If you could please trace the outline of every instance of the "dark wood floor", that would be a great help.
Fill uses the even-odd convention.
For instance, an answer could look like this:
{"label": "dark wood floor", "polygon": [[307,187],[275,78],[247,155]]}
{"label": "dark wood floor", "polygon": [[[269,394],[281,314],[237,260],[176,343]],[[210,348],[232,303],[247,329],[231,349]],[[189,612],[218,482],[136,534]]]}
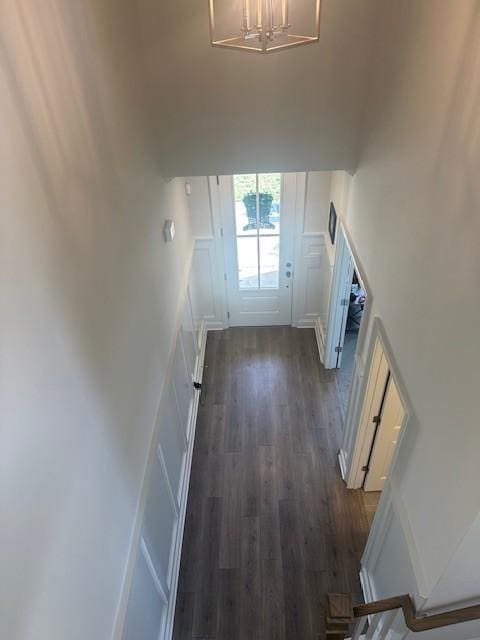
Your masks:
{"label": "dark wood floor", "polygon": [[358,576],[359,562],[367,538],[372,511],[372,496],[366,501],[363,492],[346,490],[336,463],[341,417],[334,372],[324,370],[319,361],[313,330],[282,328],[238,328],[209,334],[198,418],[177,601],[174,639],[211,638],[226,640],[315,640],[322,634],[325,593],[335,591],[354,592],[356,600],[362,600]]}

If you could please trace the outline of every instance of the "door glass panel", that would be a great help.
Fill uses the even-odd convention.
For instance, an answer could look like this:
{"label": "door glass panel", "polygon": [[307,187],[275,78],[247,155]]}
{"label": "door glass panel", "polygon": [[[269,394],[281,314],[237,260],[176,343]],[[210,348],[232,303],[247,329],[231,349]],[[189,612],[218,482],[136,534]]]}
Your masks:
{"label": "door glass panel", "polygon": [[280,234],[280,208],[281,186],[281,174],[259,174],[258,179],[259,203],[259,231],[261,235]]}
{"label": "door glass panel", "polygon": [[280,240],[279,236],[269,236],[265,237],[260,237],[260,288],[278,288],[279,284],[279,254]]}
{"label": "door glass panel", "polygon": [[238,276],[240,289],[258,289],[259,285],[258,252],[257,237],[237,237]]}
{"label": "door glass panel", "polygon": [[277,289],[279,285],[279,258],[282,175],[277,173],[269,174],[250,174],[233,176],[235,214],[235,226],[237,241],[238,282],[240,289]]}
{"label": "door glass panel", "polygon": [[246,174],[244,175],[238,175],[234,176],[234,195],[236,236],[247,235],[257,235],[257,178],[256,174]]}

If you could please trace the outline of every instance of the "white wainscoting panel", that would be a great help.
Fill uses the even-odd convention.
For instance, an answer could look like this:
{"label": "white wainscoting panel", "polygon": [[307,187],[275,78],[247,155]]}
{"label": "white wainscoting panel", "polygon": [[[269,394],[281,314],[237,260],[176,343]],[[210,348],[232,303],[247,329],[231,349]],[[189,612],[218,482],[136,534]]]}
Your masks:
{"label": "white wainscoting panel", "polygon": [[148,495],[145,508],[142,538],[147,549],[156,575],[166,594],[170,591],[171,584],[173,540],[177,523],[178,516],[177,505],[168,478],[163,457],[161,453],[161,447],[159,447],[151,471]]}
{"label": "white wainscoting panel", "polygon": [[[400,496],[394,483],[387,481],[380,500],[361,563],[362,568],[360,575],[363,592],[367,602],[409,592],[414,598],[418,610],[424,602],[424,583],[421,566],[411,533],[410,524]],[[405,638],[409,633],[401,616],[394,620],[389,638]]]}
{"label": "white wainscoting panel", "polygon": [[198,344],[198,337],[196,334],[195,323],[191,306],[190,293],[188,289],[185,303],[180,331],[184,353],[187,370],[192,378],[195,372]]}
{"label": "white wainscoting panel", "polygon": [[223,268],[220,260],[217,255],[218,250],[214,238],[196,239],[194,250],[190,286],[191,301],[194,321],[194,325],[197,329],[203,321],[208,329],[221,329],[226,327],[225,284],[223,278]]}
{"label": "white wainscoting panel", "polygon": [[191,404],[193,400],[193,384],[192,375],[188,370],[184,352],[181,332],[179,332],[175,352],[173,375],[173,381],[182,428],[188,440],[189,415],[191,410]]}
{"label": "white wainscoting panel", "polygon": [[342,445],[339,454],[339,461],[342,477],[347,483],[348,488],[360,488],[352,483],[350,477],[352,457],[360,419],[365,390],[364,377],[365,366],[362,358],[356,353],[352,375],[351,393],[344,424]]}
{"label": "white wainscoting panel", "polygon": [[126,616],[124,631],[124,640],[158,640],[159,632],[165,624],[167,605],[167,600],[156,582],[143,549],[139,546],[132,582]]}
{"label": "white wainscoting panel", "polygon": [[159,442],[167,470],[168,478],[178,506],[180,502],[181,479],[185,461],[187,446],[187,438],[186,433],[183,429],[177,409],[175,391],[171,381],[166,390],[160,411],[159,424]]}
{"label": "white wainscoting panel", "polygon": [[317,233],[303,233],[297,243],[295,270],[292,324],[298,327],[311,327],[315,329],[319,346],[320,356],[323,362],[324,343],[329,301],[331,279],[333,268],[331,256],[326,243],[330,241],[322,231]]}
{"label": "white wainscoting panel", "polygon": [[[193,316],[191,300],[189,294],[195,287],[194,281],[195,267],[193,267],[180,324],[171,368],[164,386],[153,444],[154,448],[146,479],[146,497],[142,514],[141,535],[136,551],[136,560],[129,589],[128,602],[122,636],[123,640],[168,640],[172,637],[179,570],[194,441],[195,427],[200,392],[193,389],[193,379],[201,383],[206,340],[206,318],[198,316],[198,326]],[[207,298],[207,306],[202,309],[209,313]]]}

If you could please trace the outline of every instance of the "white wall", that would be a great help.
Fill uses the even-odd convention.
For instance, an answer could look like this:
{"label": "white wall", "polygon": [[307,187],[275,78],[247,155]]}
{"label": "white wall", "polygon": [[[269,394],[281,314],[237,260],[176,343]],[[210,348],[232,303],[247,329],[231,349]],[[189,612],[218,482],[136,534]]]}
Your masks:
{"label": "white wall", "polygon": [[[160,177],[148,136],[144,135],[143,85],[136,52],[135,17],[129,2],[73,3],[62,0],[5,0],[0,8],[1,149],[0,153],[1,269],[1,491],[0,564],[2,568],[0,607],[0,637],[15,640],[107,639],[112,636],[145,468],[165,376],[171,362],[185,296],[192,245],[183,181],[166,182]],[[164,244],[162,230],[165,217],[174,218],[177,232],[174,243]]]}
{"label": "white wall", "polygon": [[[423,591],[428,606],[480,595],[478,571],[475,580],[460,580],[457,569],[474,548],[480,544],[476,523],[480,507],[478,402],[480,347],[478,332],[479,299],[476,293],[480,271],[479,232],[480,189],[477,177],[480,155],[478,107],[480,46],[480,7],[478,1],[422,0],[412,3],[384,2],[369,90],[371,96],[358,170],[352,181],[346,222],[374,295],[374,313],[381,317],[414,411],[391,478],[405,507],[405,521],[409,523],[421,585],[410,585],[411,592]],[[388,570],[392,578],[398,566],[407,559],[395,554]],[[449,638],[463,635],[462,626],[449,631]]]}
{"label": "white wall", "polygon": [[204,176],[196,177],[194,176],[187,178],[186,182],[190,185],[191,193],[188,200],[192,234],[197,238],[211,238],[214,234],[211,207],[208,178]]}
{"label": "white wall", "polygon": [[319,43],[267,55],[259,55],[210,47],[208,5],[202,0],[179,1],[175,0],[138,0],[144,26],[143,45],[156,100],[152,108],[157,126],[158,142],[161,152],[159,160],[164,174],[172,176],[230,174],[240,172],[351,169],[355,168],[359,123],[365,97],[370,48],[376,37],[375,22],[378,0],[322,0],[321,35]]}
{"label": "white wall", "polygon": [[216,177],[203,177],[187,177],[187,182],[191,188],[191,193],[188,199],[190,223],[195,242],[192,263],[191,284],[190,289],[194,321],[197,328],[219,329],[227,327],[227,305],[224,275],[225,269],[223,255],[223,243],[221,229],[222,223],[218,199]]}
{"label": "white wall", "polygon": [[329,208],[332,177],[333,172],[325,171],[312,171],[307,173],[306,184],[306,190],[305,211],[303,225],[303,232],[309,233],[318,232],[324,232],[328,230]]}
{"label": "white wall", "polygon": [[333,256],[327,230],[331,182],[331,172],[297,173],[295,260],[294,265],[294,283],[292,313],[292,322],[294,326],[315,328],[322,358],[325,339],[325,332],[327,320],[329,295],[333,264]]}

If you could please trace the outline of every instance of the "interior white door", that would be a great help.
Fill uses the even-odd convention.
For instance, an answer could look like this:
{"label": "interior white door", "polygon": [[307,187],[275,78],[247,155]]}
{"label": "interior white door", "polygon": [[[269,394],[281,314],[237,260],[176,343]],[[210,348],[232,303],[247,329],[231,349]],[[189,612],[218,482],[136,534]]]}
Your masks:
{"label": "interior white door", "polygon": [[381,410],[383,400],[390,373],[388,363],[380,340],[376,340],[369,371],[367,385],[363,402],[360,421],[352,463],[355,476],[355,487],[363,486],[365,479],[365,468],[368,464],[377,428],[377,419]]}
{"label": "interior white door", "polygon": [[364,488],[365,491],[381,491],[387,478],[404,417],[404,410],[395,382],[390,374],[381,410],[380,420],[373,443],[370,459],[368,465],[369,469],[365,479]]}
{"label": "interior white door", "polygon": [[222,218],[228,304],[229,325],[236,326],[291,325],[293,274],[296,174],[245,174],[233,176],[223,176],[219,178],[219,193]]}
{"label": "interior white door", "polygon": [[328,368],[339,368],[341,364],[342,353],[345,337],[346,324],[348,316],[348,310],[354,267],[354,262],[341,225],[337,234],[337,245],[335,255],[335,262],[330,299],[324,366]]}

